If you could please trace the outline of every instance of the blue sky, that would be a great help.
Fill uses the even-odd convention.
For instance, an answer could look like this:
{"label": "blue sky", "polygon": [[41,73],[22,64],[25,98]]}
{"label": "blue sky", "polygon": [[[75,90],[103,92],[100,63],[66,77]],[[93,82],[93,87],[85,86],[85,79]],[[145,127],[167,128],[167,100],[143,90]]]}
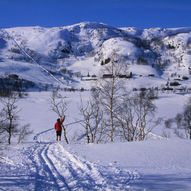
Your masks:
{"label": "blue sky", "polygon": [[69,25],[85,21],[102,22],[117,27],[125,27],[132,26],[140,28],[145,28],[160,27],[164,28],[169,27],[191,27],[191,0],[0,0],[0,28],[4,28],[20,26],[36,26],[36,25],[45,27],[62,26]]}

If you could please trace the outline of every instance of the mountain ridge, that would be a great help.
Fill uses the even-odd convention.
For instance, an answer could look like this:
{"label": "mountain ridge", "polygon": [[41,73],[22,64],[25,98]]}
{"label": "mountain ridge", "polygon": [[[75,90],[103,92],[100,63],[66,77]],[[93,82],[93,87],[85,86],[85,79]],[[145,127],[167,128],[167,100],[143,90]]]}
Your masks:
{"label": "mountain ridge", "polygon": [[[52,27],[46,28],[38,26],[32,27],[19,27],[4,29],[0,29],[0,75],[5,77],[5,74],[17,74],[22,78],[38,84],[60,85],[56,81],[45,73],[37,64],[33,63],[29,57],[27,58],[11,38],[13,38],[24,51],[29,55],[40,65],[65,84],[65,87],[88,88],[91,86],[91,82],[82,80],[83,77],[90,75],[98,76],[103,65],[111,62],[114,53],[117,61],[128,66],[126,73],[132,72],[134,77],[132,80],[133,87],[139,87],[143,86],[152,87],[154,82],[159,87],[164,87],[178,79],[180,85],[190,88],[189,83],[190,79],[191,47],[191,27],[173,28],[160,28],[140,29],[132,27],[125,27],[117,28],[103,23],[89,22],[82,22],[70,26]],[[145,82],[141,86],[140,82],[141,80]],[[189,79],[183,80],[184,76]],[[7,31],[9,36],[5,35]],[[151,80],[151,74],[154,78]],[[144,77],[144,80],[140,79]]]}

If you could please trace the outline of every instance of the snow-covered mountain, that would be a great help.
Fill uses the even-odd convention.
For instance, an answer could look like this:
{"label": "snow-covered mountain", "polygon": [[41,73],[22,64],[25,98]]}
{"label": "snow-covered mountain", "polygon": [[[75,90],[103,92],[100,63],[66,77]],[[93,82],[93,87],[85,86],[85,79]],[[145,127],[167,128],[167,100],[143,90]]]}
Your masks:
{"label": "snow-covered mountain", "polygon": [[117,28],[101,23],[84,22],[77,24],[63,27],[45,28],[37,26],[35,27],[23,27],[3,29],[0,30],[0,75],[2,79],[15,73],[19,79],[30,81],[39,86],[43,84],[48,84],[61,85],[56,81],[54,77],[62,81],[65,87],[72,87],[79,88],[88,87],[92,79],[99,75],[100,71],[104,65],[114,60],[128,66],[126,73],[132,72],[133,76],[130,83],[133,88],[142,87],[148,87],[171,88],[175,86],[179,88],[190,88],[191,58],[191,28],[161,29],[162,28],[140,29],[131,27]]}

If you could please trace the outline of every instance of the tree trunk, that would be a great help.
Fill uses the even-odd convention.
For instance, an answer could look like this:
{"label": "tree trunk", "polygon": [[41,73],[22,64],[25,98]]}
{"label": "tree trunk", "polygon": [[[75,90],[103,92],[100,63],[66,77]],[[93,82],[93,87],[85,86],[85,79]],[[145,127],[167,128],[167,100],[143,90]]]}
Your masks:
{"label": "tree trunk", "polygon": [[[10,123],[8,128],[8,143],[10,145],[11,144],[11,136],[12,136],[12,118],[10,117]],[[11,115],[10,115],[11,116]]]}
{"label": "tree trunk", "polygon": [[111,97],[110,104],[111,104],[110,107],[111,105],[110,112],[110,122],[111,128],[110,139],[112,143],[113,141],[113,136],[114,130],[113,117],[113,109],[112,105],[113,107],[112,99]]}
{"label": "tree trunk", "polygon": [[8,134],[8,143],[10,146],[11,142],[11,131],[9,131]]}
{"label": "tree trunk", "polygon": [[69,144],[69,142],[67,138],[66,131],[66,129],[63,125],[64,137],[64,138],[67,144]]}
{"label": "tree trunk", "polygon": [[90,143],[90,139],[88,131],[88,126],[86,126],[86,131],[87,141],[88,145]]}
{"label": "tree trunk", "polygon": [[115,89],[114,84],[115,79],[113,78],[115,78],[114,73],[113,62],[112,64],[112,87],[111,91],[110,106],[110,119],[111,127],[111,131],[110,138],[112,143],[113,141],[114,128],[113,113],[113,106],[114,92],[114,87]]}

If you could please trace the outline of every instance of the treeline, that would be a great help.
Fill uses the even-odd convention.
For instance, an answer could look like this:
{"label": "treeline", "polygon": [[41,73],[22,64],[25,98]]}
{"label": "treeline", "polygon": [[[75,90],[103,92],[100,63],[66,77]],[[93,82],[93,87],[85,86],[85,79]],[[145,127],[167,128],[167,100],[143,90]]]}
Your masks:
{"label": "treeline", "polygon": [[20,91],[24,91],[30,88],[34,88],[35,86],[35,84],[31,81],[30,81],[23,79],[19,78],[19,76],[15,74],[11,74],[3,77],[0,77],[0,90],[1,92],[5,90],[18,91],[18,92]]}

